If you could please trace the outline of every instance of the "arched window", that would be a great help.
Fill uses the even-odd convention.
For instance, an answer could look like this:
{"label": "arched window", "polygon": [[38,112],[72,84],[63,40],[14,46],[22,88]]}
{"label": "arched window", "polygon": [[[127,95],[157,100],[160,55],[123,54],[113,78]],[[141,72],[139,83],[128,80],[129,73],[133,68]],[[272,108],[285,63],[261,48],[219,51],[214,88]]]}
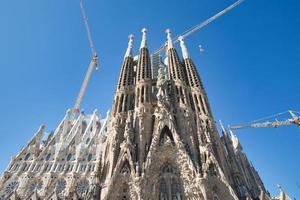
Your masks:
{"label": "arched window", "polygon": [[166,181],[163,179],[162,179],[160,183],[160,200],[168,200],[168,193]]}
{"label": "arched window", "polygon": [[202,97],[203,96],[199,95],[199,100],[201,104],[202,109],[205,115],[206,113],[207,115],[206,107],[204,106],[204,102]]}
{"label": "arched window", "polygon": [[22,171],[26,171],[25,170],[27,166],[27,164],[24,164],[23,167]]}
{"label": "arched window", "polygon": [[189,100],[192,110],[195,111],[195,106],[193,100],[193,98],[190,92],[189,95]]}
{"label": "arched window", "polygon": [[134,108],[135,96],[133,93],[131,96],[130,94],[129,108],[129,110],[133,110]]}
{"label": "arched window", "polygon": [[142,86],[141,91],[141,103],[144,103],[144,86]]}
{"label": "arched window", "polygon": [[146,100],[144,101],[149,102],[149,87],[146,86],[145,89],[145,94]]}
{"label": "arched window", "polygon": [[61,179],[57,181],[55,190],[58,194],[62,193],[65,189],[67,184],[65,180],[63,179]]}
{"label": "arched window", "polygon": [[89,154],[87,160],[90,161],[92,160],[92,154]]}
{"label": "arched window", "polygon": [[138,87],[137,92],[136,105],[136,107],[139,107],[139,103],[140,99],[139,100],[140,96],[140,90]]}
{"label": "arched window", "polygon": [[25,156],[24,160],[27,161],[29,159],[30,155],[30,153],[29,153]]}
{"label": "arched window", "polygon": [[160,187],[159,199],[162,200],[180,200],[182,199],[181,192],[180,180],[175,172],[174,168],[171,165],[167,164],[162,168],[162,176],[161,178],[159,187]]}
{"label": "arched window", "polygon": [[4,192],[7,194],[11,194],[15,189],[16,191],[16,187],[17,188],[19,183],[17,181],[13,181],[9,183],[4,190]]}
{"label": "arched window", "polygon": [[41,190],[43,186],[43,182],[40,180],[36,180],[32,181],[29,185],[28,191],[29,190],[31,192],[39,190]]}
{"label": "arched window", "polygon": [[115,102],[114,113],[114,117],[117,112],[118,105],[119,99],[119,97],[117,95]]}
{"label": "arched window", "polygon": [[46,157],[46,161],[48,161],[50,158],[51,156],[50,152]]}
{"label": "arched window", "polygon": [[180,187],[178,182],[176,178],[173,177],[171,181],[171,188],[172,200],[179,200],[181,198],[180,195]]}
{"label": "arched window", "polygon": [[69,155],[68,153],[67,160],[68,161],[70,161],[72,157],[72,156],[71,152]]}
{"label": "arched window", "polygon": [[123,101],[124,99],[124,94],[122,94],[120,99],[118,112],[122,112]]}
{"label": "arched window", "polygon": [[81,134],[85,134],[84,133],[87,127],[87,122],[85,121],[82,122],[82,127]]}
{"label": "arched window", "polygon": [[90,186],[89,185],[89,181],[84,179],[85,180],[81,180],[80,183],[79,181],[76,187],[76,191],[79,196],[82,197],[83,195],[84,194],[88,192]]}
{"label": "arched window", "polygon": [[90,138],[87,138],[86,140],[86,144],[88,144],[90,142]]}
{"label": "arched window", "polygon": [[127,112],[128,110],[128,103],[129,99],[128,101],[129,97],[129,96],[130,95],[126,94],[125,98],[123,111]]}

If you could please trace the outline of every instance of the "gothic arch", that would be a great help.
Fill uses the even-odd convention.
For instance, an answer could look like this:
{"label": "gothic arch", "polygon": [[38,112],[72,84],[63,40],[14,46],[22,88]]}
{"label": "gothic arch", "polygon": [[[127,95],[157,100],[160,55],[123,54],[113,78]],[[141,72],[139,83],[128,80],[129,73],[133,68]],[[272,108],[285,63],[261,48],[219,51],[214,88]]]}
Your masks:
{"label": "gothic arch", "polygon": [[174,146],[174,143],[175,145],[173,136],[170,130],[167,126],[164,126],[164,127],[161,131],[159,142],[160,145],[164,144],[168,139],[169,139]]}
{"label": "gothic arch", "polygon": [[128,160],[125,160],[125,161],[122,166],[120,172],[120,174],[125,176],[130,174],[131,172],[130,166]]}

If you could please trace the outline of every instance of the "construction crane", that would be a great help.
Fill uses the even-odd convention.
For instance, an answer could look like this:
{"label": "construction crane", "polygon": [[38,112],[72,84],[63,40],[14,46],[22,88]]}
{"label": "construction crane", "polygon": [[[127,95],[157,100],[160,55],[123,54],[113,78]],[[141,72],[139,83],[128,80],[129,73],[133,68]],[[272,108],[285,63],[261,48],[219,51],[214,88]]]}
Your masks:
{"label": "construction crane", "polygon": [[83,0],[80,0],[80,7],[82,15],[85,28],[91,51],[92,57],[89,66],[82,84],[77,98],[74,106],[72,112],[72,119],[74,119],[76,115],[79,111],[81,103],[87,87],[89,80],[94,69],[98,70],[98,58],[94,44],[91,36],[90,29],[88,24],[88,20],[83,4]]}
{"label": "construction crane", "polygon": [[[209,24],[214,21],[218,18],[222,16],[237,6],[243,2],[245,0],[239,0],[229,6],[223,10],[214,15],[203,22],[191,28],[179,35],[174,38],[173,41],[174,43],[178,43],[179,42],[179,38],[180,36],[184,38],[185,38],[195,32]],[[162,53],[165,47],[165,45],[163,45],[157,50],[152,54],[158,54]]]}
{"label": "construction crane", "polygon": [[[287,111],[269,116],[255,120],[249,123],[242,124],[229,126],[229,129],[234,130],[248,128],[256,128],[271,127],[276,128],[280,126],[295,125],[299,126],[300,128],[300,112],[294,111],[288,110],[290,111]],[[276,119],[288,113],[291,117],[287,119],[280,120]],[[265,121],[269,119],[273,119],[270,121]],[[298,115],[295,114],[297,113]],[[262,121],[264,122],[259,122]]]}
{"label": "construction crane", "polygon": [[[82,101],[88,83],[94,68],[98,69],[98,59],[95,47],[91,36],[90,29],[88,24],[88,20],[83,4],[83,0],[80,0],[80,6],[86,31],[89,42],[92,55],[92,58],[88,69],[84,79],[79,93],[76,102],[72,111],[72,116],[74,119],[75,115],[79,112],[80,105]],[[220,12],[209,18],[203,22],[195,26],[181,34],[181,36],[185,38],[186,37],[207,25],[223,15],[244,1],[245,0],[239,0],[237,1]],[[164,44],[160,49],[156,50],[154,54],[160,54],[164,49]],[[179,40],[179,36],[173,40],[176,44]]]}

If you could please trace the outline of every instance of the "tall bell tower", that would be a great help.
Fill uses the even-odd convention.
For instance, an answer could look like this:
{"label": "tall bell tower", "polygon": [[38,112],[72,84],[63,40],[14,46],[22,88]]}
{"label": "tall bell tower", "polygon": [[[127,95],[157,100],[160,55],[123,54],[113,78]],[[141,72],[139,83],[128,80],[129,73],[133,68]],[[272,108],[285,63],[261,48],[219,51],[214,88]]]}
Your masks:
{"label": "tall bell tower", "polygon": [[[114,101],[113,112],[107,124],[107,136],[102,154],[101,186],[102,185],[101,199],[144,199],[177,200],[190,199],[209,200],[226,199],[230,200],[247,199],[258,199],[260,186],[255,187],[255,193],[249,188],[237,186],[235,179],[232,175],[231,163],[226,157],[235,150],[226,150],[225,140],[220,138],[214,121],[205,90],[196,67],[187,50],[183,37],[179,37],[183,59],[180,59],[172,40],[171,31],[167,30],[166,50],[168,75],[160,68],[156,79],[152,79],[150,56],[147,41],[147,31],[144,27],[142,31],[142,39],[137,60],[134,60],[131,52],[132,48],[133,36],[129,37],[129,43],[121,70]],[[246,189],[241,196],[240,188]],[[238,173],[244,173],[241,169]],[[260,185],[261,181],[256,183]]]}

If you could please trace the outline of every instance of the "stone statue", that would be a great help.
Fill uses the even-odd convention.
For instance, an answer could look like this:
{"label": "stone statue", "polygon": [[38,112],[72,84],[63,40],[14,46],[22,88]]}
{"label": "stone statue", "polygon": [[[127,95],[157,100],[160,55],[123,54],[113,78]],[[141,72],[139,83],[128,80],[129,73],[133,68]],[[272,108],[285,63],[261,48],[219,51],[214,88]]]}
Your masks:
{"label": "stone statue", "polygon": [[167,82],[165,78],[166,77],[163,68],[160,67],[158,71],[157,82],[156,87],[157,85],[158,91],[156,95],[158,102],[158,106],[168,108],[169,106],[169,100],[167,92]]}

